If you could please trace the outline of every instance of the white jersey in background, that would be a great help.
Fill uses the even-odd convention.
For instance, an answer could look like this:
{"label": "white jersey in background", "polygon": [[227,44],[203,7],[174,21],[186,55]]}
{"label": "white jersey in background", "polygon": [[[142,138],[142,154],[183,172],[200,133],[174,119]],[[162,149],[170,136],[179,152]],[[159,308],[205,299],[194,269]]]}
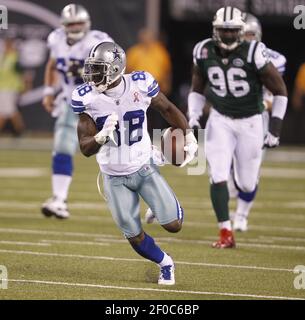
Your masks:
{"label": "white jersey in background", "polygon": [[95,88],[85,84],[75,89],[72,95],[72,109],[76,114],[85,113],[91,117],[95,123],[98,131],[102,129],[107,117],[114,112],[118,114],[118,124],[115,136],[116,136],[117,146],[111,141],[102,146],[96,157],[102,172],[111,175],[127,175],[138,171],[145,163],[149,163],[152,151],[152,147],[150,137],[147,130],[147,121],[146,112],[151,102],[151,99],[157,95],[160,89],[157,82],[150,73],[142,71],[129,74],[125,74],[122,78],[124,86],[124,92],[120,98],[116,99],[110,97],[103,93],[98,93]]}
{"label": "white jersey in background", "polygon": [[84,61],[87,58],[92,47],[101,42],[113,42],[113,39],[106,33],[95,30],[88,31],[84,38],[72,45],[71,46],[67,44],[67,39],[66,34],[63,28],[58,28],[49,34],[47,41],[50,52],[50,57],[56,60],[56,68],[60,75],[60,85],[63,91],[63,94],[69,104],[70,102],[72,91],[83,82],[82,78],[78,76],[74,76],[71,71],[71,65],[75,63],[75,68],[79,67],[83,67]]}
{"label": "white jersey in background", "polygon": [[285,71],[286,59],[284,55],[283,55],[278,52],[271,49],[267,48],[267,50],[266,50],[269,57],[269,59],[277,69],[281,75],[283,75]]}
{"label": "white jersey in background", "polygon": [[[283,76],[284,73],[286,68],[286,60],[285,56],[274,50],[267,48],[267,50],[266,50],[269,57],[269,59],[282,76]],[[271,104],[273,103],[273,96],[271,92],[264,87],[263,90],[263,100],[268,103]]]}

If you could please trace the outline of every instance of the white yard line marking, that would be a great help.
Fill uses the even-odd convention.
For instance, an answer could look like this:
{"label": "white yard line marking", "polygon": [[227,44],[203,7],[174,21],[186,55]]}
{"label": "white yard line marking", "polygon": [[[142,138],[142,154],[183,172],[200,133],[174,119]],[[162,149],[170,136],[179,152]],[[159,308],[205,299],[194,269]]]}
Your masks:
{"label": "white yard line marking", "polygon": [[[299,221],[305,221],[305,215],[302,213],[298,214],[280,213],[265,212],[263,213],[255,211],[251,213],[251,218],[258,218],[264,221],[269,220],[276,220]],[[0,212],[0,218],[15,219],[23,218],[28,219],[40,219],[44,218],[40,212],[35,214],[31,213],[13,212]],[[73,213],[70,218],[71,220],[88,221],[98,221],[105,220],[114,221],[110,215],[106,215],[101,212],[101,214],[93,215],[81,215]],[[185,221],[185,225],[203,224],[199,221],[197,222],[195,221]],[[205,211],[204,216],[214,217],[214,213],[211,211]],[[207,223],[203,223],[205,225]]]}
{"label": "white yard line marking", "polygon": [[68,236],[85,237],[106,238],[113,238],[122,239],[122,237],[114,235],[102,234],[87,233],[75,232],[66,232],[47,230],[36,230],[28,229],[8,228],[0,228],[0,233],[14,233],[27,234],[48,235]]}
{"label": "white yard line marking", "polygon": [[304,234],[305,234],[305,228],[293,227],[287,227],[273,226],[255,225],[250,225],[250,228],[254,230],[267,231],[272,231],[287,232],[291,232],[295,233],[298,232]]}
{"label": "white yard line marking", "polygon": [[[276,245],[271,244],[255,243],[243,243],[238,241],[237,244],[238,247],[249,247],[269,249],[293,250],[298,250],[296,251],[302,250],[300,251],[305,250],[305,247],[300,246],[296,246]],[[173,242],[179,243],[200,244],[211,244],[211,241],[214,240],[215,240],[215,237],[206,237],[204,238],[211,239],[210,241],[206,240],[189,240],[177,239],[167,238],[159,237],[161,238],[156,238],[157,242],[159,240],[164,242],[167,241],[171,243],[175,243]]]}
{"label": "white yard line marking", "polygon": [[[85,245],[102,246],[109,246],[110,244],[111,243],[103,242],[101,241],[109,241],[109,239],[105,240],[99,240],[102,242],[98,242],[82,241],[74,241],[58,240],[54,240],[44,239],[40,242],[47,244],[53,244],[51,243],[58,244],[64,244],[81,245]],[[126,242],[125,240],[124,242]]]}
{"label": "white yard line marking", "polygon": [[3,178],[32,178],[45,176],[49,175],[49,169],[43,168],[25,168],[17,167],[11,168],[13,167],[3,168],[4,167],[0,168],[0,177]]}
{"label": "white yard line marking", "polygon": [[[144,259],[132,258],[122,258],[101,256],[97,256],[74,254],[68,254],[56,253],[42,252],[18,250],[10,250],[0,249],[0,252],[4,253],[21,254],[28,255],[45,256],[67,258],[75,258],[93,260],[121,261],[131,262],[135,262],[150,263],[150,261]],[[293,269],[266,267],[252,266],[240,265],[218,264],[195,262],[179,261],[175,261],[175,264],[187,265],[209,267],[221,267],[242,269],[261,270],[267,271],[286,272],[293,272]]]}
{"label": "white yard line marking", "polygon": [[[288,232],[298,232],[304,234],[305,234],[305,228],[297,227],[288,227],[276,226],[272,226],[260,225],[250,224],[249,228],[253,230],[265,231],[269,231]],[[183,224],[185,226],[205,228],[216,228],[216,223],[212,223],[196,221],[191,222],[187,221],[184,221]]]}
{"label": "white yard line marking", "polygon": [[12,241],[0,240],[0,244],[18,245],[25,246],[49,246],[51,245],[47,243],[31,242],[14,241]]}
{"label": "white yard line marking", "polygon": [[[108,246],[112,243],[119,243],[128,244],[127,240],[121,240],[108,238],[102,239],[104,238],[99,238],[94,241],[78,241],[56,240],[44,239],[37,242],[25,242],[0,240],[0,244],[24,245],[43,246],[50,246],[51,243],[58,244],[68,244],[81,245],[104,246]],[[272,245],[264,243],[244,243],[238,242],[238,247],[253,247],[270,249],[293,250],[305,250],[305,247],[298,246],[276,245],[272,244]],[[188,240],[165,238],[156,238],[157,244],[164,243],[182,243],[199,244],[197,245],[204,244],[210,244],[210,240]],[[238,239],[244,241],[253,241],[258,239],[242,239]],[[214,237],[204,237],[207,239],[214,240]]]}
{"label": "white yard line marking", "polygon": [[[13,213],[0,213],[0,218],[9,219],[21,219],[19,218],[26,219],[37,219],[41,220],[46,218],[40,213],[35,214],[27,213],[17,213],[11,212]],[[95,215],[97,216],[91,215],[82,215],[84,216],[74,214],[68,219],[75,221],[99,221],[101,222],[106,220],[109,221],[113,221],[112,217],[111,216]]]}
{"label": "white yard line marking", "polygon": [[267,167],[262,167],[261,170],[261,175],[262,177],[288,179],[304,179],[305,177],[305,170],[300,168],[296,169],[295,168],[279,167],[275,168]]}
{"label": "white yard line marking", "polygon": [[[12,200],[0,200],[0,208],[5,208],[28,209],[40,209],[41,204],[37,202],[28,202]],[[69,203],[69,208],[77,210],[77,209],[88,210],[99,210],[97,211],[108,209],[107,204],[102,201],[98,202],[73,202]],[[194,201],[194,200],[187,199],[185,200],[180,200],[181,204],[185,209],[200,210],[210,210],[211,212],[212,206],[210,200],[203,201],[198,200]],[[288,201],[278,196],[277,201],[277,205],[282,208],[286,208],[290,209],[292,208],[301,209],[305,208],[305,201],[298,200],[294,201]],[[259,209],[264,208],[274,207],[275,205],[274,201],[265,201],[259,200],[255,202],[255,207]]]}
{"label": "white yard line marking", "polygon": [[[36,197],[44,198],[49,196],[49,190],[39,188],[39,186],[36,188],[34,187],[30,189],[24,189],[24,185],[18,187],[15,185],[10,186],[6,186],[4,190],[1,191],[1,195],[2,199],[9,197],[16,196],[16,190],[18,190],[18,196],[32,200],[34,193]],[[289,201],[292,199],[299,201],[304,201],[304,191],[265,191],[265,189],[262,193],[258,193],[258,197],[257,201],[261,202],[265,201],[269,201],[272,199],[277,199]],[[73,197],[80,200],[98,202],[99,198],[96,190],[92,189],[91,191],[73,191]],[[203,193],[202,196],[197,198],[191,197],[193,200],[187,197],[179,197],[179,201],[184,205],[184,202],[191,203],[194,205],[198,204],[205,207],[211,205],[209,200],[209,195]],[[206,202],[202,202],[202,198],[208,199]]]}
{"label": "white yard line marking", "polygon": [[295,201],[293,202],[289,202],[285,203],[285,207],[292,209],[298,209],[300,208],[305,209],[305,201]]}
{"label": "white yard line marking", "polygon": [[[89,238],[94,237],[98,241],[115,242],[124,243],[128,242],[119,236],[107,234],[101,234],[73,232],[65,232],[46,230],[34,230],[26,229],[4,228],[0,228],[0,233],[14,233],[25,234],[48,235],[53,235],[79,237],[87,237]],[[295,246],[277,245],[260,243],[243,243],[239,242],[237,246],[264,248],[268,249],[271,248],[286,250],[305,250],[305,247],[299,246]],[[202,244],[210,244],[210,242],[206,240],[186,239],[182,239],[166,237],[155,237],[159,244],[161,242],[179,243]],[[246,241],[252,241],[257,242],[259,239],[249,239],[245,238]],[[209,239],[213,240],[215,237],[205,237],[205,239]],[[272,239],[275,237],[264,237],[267,239]],[[301,240],[305,242],[305,238]]]}
{"label": "white yard line marking", "polygon": [[263,241],[265,241],[267,239],[271,239],[272,241],[276,240],[274,241],[279,241],[296,242],[305,242],[305,238],[301,238],[287,237],[281,237],[273,236],[267,237],[269,236],[261,236],[263,235],[259,236],[259,238]]}
{"label": "white yard line marking", "polygon": [[[28,209],[40,209],[41,205],[39,202],[34,202],[14,201],[0,201],[0,208],[7,208]],[[101,202],[78,202],[70,203],[69,206],[70,209],[95,210],[99,210],[106,209],[107,207],[106,202],[105,204],[102,200]]]}
{"label": "white yard line marking", "polygon": [[[250,224],[249,228],[253,230],[265,231],[269,231],[288,232],[294,232],[294,233],[298,232],[304,234],[305,234],[305,228],[297,227],[288,227],[276,226],[272,226],[260,225]],[[182,224],[185,226],[197,227],[204,228],[216,228],[216,223],[196,222],[190,222],[186,221]]]}
{"label": "white yard line marking", "polygon": [[298,214],[280,213],[265,212],[261,213],[261,212],[260,212],[255,211],[251,212],[251,218],[255,218],[254,219],[258,218],[262,220],[262,221],[271,220],[275,220],[300,221],[304,221],[305,219],[305,215],[302,213]]}
{"label": "white yard line marking", "polygon": [[102,289],[125,290],[131,290],[141,292],[139,291],[162,292],[179,294],[202,295],[225,296],[238,297],[242,297],[262,299],[270,299],[291,300],[305,300],[297,297],[277,296],[260,295],[250,294],[219,292],[195,291],[166,289],[162,289],[141,287],[132,287],[116,286],[108,285],[92,284],[78,283],[58,282],[52,281],[19,279],[8,279],[9,282],[26,283],[40,284],[51,285],[65,286],[80,287],[95,288]]}

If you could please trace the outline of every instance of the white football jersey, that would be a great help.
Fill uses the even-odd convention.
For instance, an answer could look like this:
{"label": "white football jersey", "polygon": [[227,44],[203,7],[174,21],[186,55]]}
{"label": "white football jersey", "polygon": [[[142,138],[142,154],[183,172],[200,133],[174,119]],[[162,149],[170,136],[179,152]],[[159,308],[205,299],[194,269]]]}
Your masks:
{"label": "white football jersey", "polygon": [[150,137],[147,130],[147,121],[146,112],[151,102],[151,99],[157,95],[160,89],[157,82],[150,73],[141,71],[123,75],[122,80],[124,83],[124,92],[120,98],[116,99],[108,96],[103,93],[98,93],[95,88],[86,84],[80,86],[73,91],[71,104],[74,112],[78,114],[82,113],[86,113],[92,118],[96,125],[97,131],[102,129],[107,117],[114,112],[117,113],[119,118],[117,128],[114,134],[117,145],[110,141],[101,147],[96,156],[101,171],[109,175],[127,175],[135,172],[141,168],[145,163],[149,163],[152,153],[152,147]]}
{"label": "white football jersey", "polygon": [[84,38],[77,42],[71,46],[67,44],[67,39],[66,34],[63,28],[57,28],[49,34],[47,41],[48,46],[50,50],[50,57],[56,60],[56,68],[60,75],[60,82],[63,93],[69,104],[70,103],[72,91],[78,86],[84,82],[81,77],[73,75],[70,68],[72,64],[76,64],[83,68],[85,58],[86,60],[92,47],[101,42],[113,42],[113,39],[106,33],[95,30],[88,31]]}
{"label": "white football jersey", "polygon": [[283,75],[285,71],[286,61],[286,59],[284,55],[283,55],[278,52],[271,49],[267,48],[267,50],[266,50],[269,57],[269,59],[277,69],[279,72],[279,73]]}
{"label": "white football jersey", "polygon": [[[266,52],[267,52],[270,62],[272,62],[272,63],[282,76],[284,74],[286,66],[286,60],[285,56],[274,50],[267,48]],[[265,103],[269,103],[272,104],[273,100],[273,94],[268,90],[264,87],[263,90],[263,99]]]}

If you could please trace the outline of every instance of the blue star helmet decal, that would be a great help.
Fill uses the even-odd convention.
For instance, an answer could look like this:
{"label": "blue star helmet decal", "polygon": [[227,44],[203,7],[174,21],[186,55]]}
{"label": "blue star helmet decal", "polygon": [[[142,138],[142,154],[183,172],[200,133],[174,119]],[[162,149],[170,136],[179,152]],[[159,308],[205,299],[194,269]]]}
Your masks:
{"label": "blue star helmet decal", "polygon": [[120,53],[117,48],[116,46],[114,51],[112,51],[112,52],[114,56],[114,60],[118,58],[121,62],[121,57]]}

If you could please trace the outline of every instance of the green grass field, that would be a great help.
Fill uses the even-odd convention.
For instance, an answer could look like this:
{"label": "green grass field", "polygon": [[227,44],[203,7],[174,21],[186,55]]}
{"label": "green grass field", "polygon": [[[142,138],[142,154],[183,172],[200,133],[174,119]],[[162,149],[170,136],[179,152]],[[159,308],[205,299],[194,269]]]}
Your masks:
{"label": "green grass field", "polygon": [[[305,150],[296,150],[304,154],[304,161],[293,162],[289,157],[280,162],[265,161],[257,200],[250,216],[248,233],[236,234],[237,249],[215,250],[209,246],[217,237],[218,232],[215,218],[210,204],[208,178],[206,174],[201,176],[186,176],[186,170],[168,166],[162,168],[162,172],[176,193],[185,211],[185,222],[182,231],[177,234],[170,234],[157,224],[144,225],[145,230],[155,238],[158,244],[174,258],[176,265],[176,286],[165,287],[157,285],[158,269],[156,265],[146,261],[134,252],[116,227],[103,199],[99,196],[96,186],[97,165],[94,157],[88,159],[79,154],[75,157],[75,177],[70,191],[69,204],[72,217],[65,221],[42,217],[39,206],[50,194],[50,151],[0,149],[0,263],[7,267],[9,280],[7,289],[0,289],[0,299],[184,299],[288,299],[305,298],[305,289],[298,290],[294,288],[294,266],[305,265]],[[146,207],[142,205],[142,218]]]}

